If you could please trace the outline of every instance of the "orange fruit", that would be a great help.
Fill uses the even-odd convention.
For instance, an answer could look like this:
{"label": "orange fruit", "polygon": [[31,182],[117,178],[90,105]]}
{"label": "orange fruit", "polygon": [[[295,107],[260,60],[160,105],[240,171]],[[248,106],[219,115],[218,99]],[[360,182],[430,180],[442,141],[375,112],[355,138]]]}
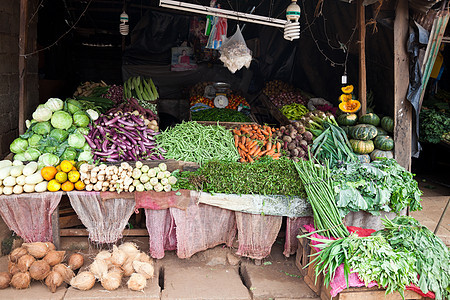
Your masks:
{"label": "orange fruit", "polygon": [[47,186],[48,191],[52,192],[56,192],[56,191],[60,190],[61,186],[61,184],[56,181],[57,180],[54,179],[50,180]]}
{"label": "orange fruit", "polygon": [[53,180],[58,171],[57,170],[54,166],[47,166],[42,169],[41,170],[41,174],[44,179],[48,181]]}
{"label": "orange fruit", "polygon": [[68,180],[73,183],[77,182],[78,181],[80,177],[80,173],[76,170],[73,170],[68,173]]}
{"label": "orange fruit", "polygon": [[58,165],[57,164],[56,169],[58,172],[61,172],[61,167],[62,166]]}
{"label": "orange fruit", "polygon": [[67,174],[67,173],[60,171],[62,172],[57,172],[55,176],[56,177],[54,177],[57,182],[62,184],[62,183],[66,182],[68,177]]}
{"label": "orange fruit", "polygon": [[61,171],[66,172],[66,173],[72,170],[73,166],[70,162],[71,161],[65,160],[63,160],[60,165],[61,167]]}
{"label": "orange fruit", "polygon": [[74,165],[71,170],[72,171],[77,171],[77,169],[75,165]]}
{"label": "orange fruit", "polygon": [[74,184],[72,182],[68,181],[64,182],[61,186],[61,189],[64,191],[72,191],[74,188]]}
{"label": "orange fruit", "polygon": [[79,190],[80,191],[85,189],[85,184],[81,181],[77,181],[74,185],[76,190]]}

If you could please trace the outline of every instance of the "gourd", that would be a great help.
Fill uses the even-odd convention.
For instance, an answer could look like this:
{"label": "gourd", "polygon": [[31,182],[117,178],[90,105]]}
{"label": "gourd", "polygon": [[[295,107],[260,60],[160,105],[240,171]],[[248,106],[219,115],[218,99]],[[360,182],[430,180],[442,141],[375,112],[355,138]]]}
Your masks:
{"label": "gourd", "polygon": [[339,104],[339,109],[344,112],[350,113],[354,113],[358,112],[361,107],[361,105],[359,101],[355,100],[347,100],[349,101],[344,101]]}
{"label": "gourd", "polygon": [[27,176],[31,175],[37,171],[38,166],[37,162],[30,162],[24,167],[23,172],[22,170],[23,175]]}
{"label": "gourd", "polygon": [[359,123],[364,124],[369,124],[375,126],[379,126],[380,122],[380,119],[376,114],[372,113],[368,113],[364,115],[362,115],[359,119]]}
{"label": "gourd", "polygon": [[385,136],[389,135],[387,131],[386,131],[380,127],[377,127],[377,136]]}
{"label": "gourd", "polygon": [[12,162],[9,160],[3,160],[1,161],[0,162],[0,169],[5,168],[3,167],[8,167],[12,165]]}
{"label": "gourd", "polygon": [[381,127],[385,130],[390,133],[393,133],[394,129],[394,122],[393,118],[386,116],[381,119]]}
{"label": "gourd", "polygon": [[367,124],[358,124],[352,128],[350,132],[353,139],[364,140],[370,140],[376,137],[377,135],[377,130],[375,126]]}
{"label": "gourd", "polygon": [[360,154],[362,155],[357,155],[357,157],[361,163],[370,163],[371,160],[369,155],[367,154]]}
{"label": "gourd", "polygon": [[33,174],[26,177],[25,183],[28,184],[37,184],[45,180],[44,179],[42,176],[40,171],[37,171],[37,172]]}
{"label": "gourd", "polygon": [[17,177],[16,180],[16,184],[19,185],[25,185],[25,181],[26,177],[27,176],[21,175]]}
{"label": "gourd", "polygon": [[16,165],[18,166],[13,166],[10,171],[10,176],[17,177],[23,174],[22,173],[22,172],[25,166],[23,165]]}
{"label": "gourd", "polygon": [[349,142],[354,152],[358,154],[366,154],[371,153],[374,149],[374,145],[372,141],[370,140],[366,141],[362,140],[358,140],[352,139]]}
{"label": "gourd", "polygon": [[5,167],[1,169],[0,170],[0,180],[4,180],[6,177],[10,176],[10,172],[13,167],[14,166],[8,166],[6,167]]}
{"label": "gourd", "polygon": [[349,126],[355,125],[357,123],[358,119],[357,115],[352,113],[344,113],[346,114],[342,114],[337,117],[337,121],[340,125]]}
{"label": "gourd", "polygon": [[29,193],[35,192],[35,185],[33,184],[25,184],[23,187],[24,192]]}
{"label": "gourd", "polygon": [[3,187],[3,194],[7,195],[11,195],[13,192],[13,187],[11,186],[7,186]]}
{"label": "gourd", "polygon": [[3,181],[3,185],[6,187],[14,187],[12,186],[16,185],[16,178],[12,176],[10,176],[6,177]]}
{"label": "gourd", "polygon": [[48,182],[46,181],[42,181],[44,182],[41,182],[35,185],[34,190],[37,192],[45,192],[47,189]]}
{"label": "gourd", "polygon": [[375,150],[370,154],[370,156],[372,160],[376,160],[380,158],[386,158],[390,159],[394,158],[394,156],[393,151],[388,151],[378,150],[379,149]]}
{"label": "gourd", "polygon": [[23,186],[19,185],[15,185],[13,188],[13,193],[15,194],[19,194],[23,193]]}
{"label": "gourd", "polygon": [[392,150],[394,147],[394,143],[393,139],[389,136],[376,136],[374,140],[374,144],[377,149],[387,151]]}
{"label": "gourd", "polygon": [[350,137],[350,132],[352,128],[352,126],[341,126],[341,127],[348,137],[349,135]]}

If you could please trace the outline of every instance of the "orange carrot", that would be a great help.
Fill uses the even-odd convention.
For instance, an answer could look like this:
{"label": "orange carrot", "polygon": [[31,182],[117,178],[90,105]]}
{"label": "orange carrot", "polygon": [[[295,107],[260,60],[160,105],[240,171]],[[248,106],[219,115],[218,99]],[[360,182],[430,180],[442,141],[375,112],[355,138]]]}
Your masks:
{"label": "orange carrot", "polygon": [[259,156],[261,152],[261,150],[257,145],[256,149],[257,148],[255,152],[252,154],[255,156]]}
{"label": "orange carrot", "polygon": [[273,156],[275,153],[275,149],[272,149],[267,152],[266,153],[267,156]]}
{"label": "orange carrot", "polygon": [[240,144],[241,142],[244,146],[246,138],[245,136],[241,136],[240,140]]}
{"label": "orange carrot", "polygon": [[250,155],[254,155],[255,153],[259,148],[257,145],[255,145],[251,148],[250,149],[248,153]]}
{"label": "orange carrot", "polygon": [[246,161],[244,158],[240,158],[240,162],[242,163]]}
{"label": "orange carrot", "polygon": [[263,130],[262,129],[261,133],[267,136],[269,136],[269,133],[267,131]]}
{"label": "orange carrot", "polygon": [[239,140],[239,136],[235,135],[234,137],[235,147],[238,147]]}
{"label": "orange carrot", "polygon": [[279,142],[278,141],[276,145],[277,153],[280,153],[281,149],[281,143]]}
{"label": "orange carrot", "polygon": [[248,156],[248,162],[253,163],[251,162],[255,162],[254,161],[251,156]]}
{"label": "orange carrot", "polygon": [[268,141],[267,145],[266,150],[271,150],[272,149],[272,145],[271,141]]}
{"label": "orange carrot", "polygon": [[256,141],[252,141],[250,144],[249,148],[253,148],[259,143]]}
{"label": "orange carrot", "polygon": [[248,149],[241,143],[239,143],[238,147],[239,145],[239,149],[240,147],[244,152],[248,152]]}
{"label": "orange carrot", "polygon": [[272,158],[275,159],[279,159],[281,157],[281,153],[277,153],[273,155]]}

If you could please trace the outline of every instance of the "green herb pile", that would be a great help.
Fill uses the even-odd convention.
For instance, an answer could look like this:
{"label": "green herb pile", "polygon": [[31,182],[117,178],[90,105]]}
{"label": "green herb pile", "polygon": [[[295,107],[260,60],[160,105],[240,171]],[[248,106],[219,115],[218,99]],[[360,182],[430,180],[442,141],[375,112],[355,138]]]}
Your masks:
{"label": "green herb pile", "polygon": [[444,299],[449,299],[450,293],[450,257],[449,250],[441,240],[429,230],[412,217],[401,216],[392,220],[386,219],[382,220],[385,229],[377,234],[383,236],[396,251],[408,253],[414,256],[415,266],[420,277],[418,284],[419,288],[425,293],[432,291],[434,292],[437,300]]}
{"label": "green herb pile", "polygon": [[210,108],[212,109],[207,109],[191,113],[192,120],[197,121],[209,121],[232,122],[241,122],[239,123],[247,122],[251,122],[250,118],[243,113],[233,109],[221,108]]}
{"label": "green herb pile", "polygon": [[314,246],[322,249],[310,264],[317,263],[315,268],[316,276],[320,274],[324,274],[324,281],[327,286],[334,277],[336,269],[342,264],[344,264],[344,272],[348,287],[348,277],[350,273],[358,273],[361,280],[367,285],[374,280],[381,286],[386,288],[386,294],[397,290],[403,297],[406,286],[412,283],[417,283],[417,274],[415,266],[416,261],[413,255],[407,252],[396,252],[386,240],[383,236],[379,236],[359,237],[353,234],[348,237],[336,240],[326,240],[310,238],[322,243]]}
{"label": "green herb pile", "polygon": [[330,174],[330,169],[326,166],[316,165],[313,159],[310,156],[310,160],[304,161],[294,162],[297,171],[305,187],[307,198],[311,205],[313,210],[314,224],[315,228],[325,236],[330,237],[346,237],[349,233],[343,222],[342,218],[339,214],[338,208],[336,207],[332,185]]}
{"label": "green herb pile", "polygon": [[234,144],[233,134],[228,130],[222,126],[216,125],[204,126],[194,121],[192,122],[184,122],[166,130],[156,137],[158,145],[168,152],[163,155],[165,159],[171,159],[194,162],[203,164],[211,160],[238,161],[240,156]]}
{"label": "green herb pile", "polygon": [[283,157],[278,160],[274,160],[268,157],[265,157],[253,163],[245,163],[218,161],[211,161],[205,164],[195,172],[182,172],[178,174],[178,178],[177,187],[182,189],[199,190],[212,193],[239,194],[283,195],[305,197],[304,188],[294,165],[293,161]]}
{"label": "green herb pile", "polygon": [[444,111],[440,111],[431,109],[423,109],[420,113],[419,139],[421,142],[436,143],[440,143],[442,138],[443,134],[450,131],[450,114]]}
{"label": "green herb pile", "polygon": [[370,164],[357,162],[352,163],[348,163],[338,169],[333,169],[331,174],[336,195],[336,203],[342,217],[352,211],[357,211],[361,210],[369,212],[378,216],[380,211],[391,211],[398,213],[409,206],[412,211],[421,210],[420,197],[422,194],[418,187],[418,183],[413,178],[413,174],[409,172],[398,164],[394,159],[387,159],[370,162]]}

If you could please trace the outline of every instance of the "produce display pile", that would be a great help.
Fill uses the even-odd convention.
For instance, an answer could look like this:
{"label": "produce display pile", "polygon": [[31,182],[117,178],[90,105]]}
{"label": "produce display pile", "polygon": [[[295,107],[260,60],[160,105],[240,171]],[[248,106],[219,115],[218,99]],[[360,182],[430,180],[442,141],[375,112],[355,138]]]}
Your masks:
{"label": "produce display pile", "polygon": [[436,300],[448,299],[449,295],[450,271],[450,261],[449,250],[440,239],[424,226],[420,225],[413,217],[401,216],[392,220],[382,219],[385,228],[367,237],[359,237],[354,234],[340,239],[334,240],[311,238],[313,240],[320,243],[314,246],[322,250],[309,264],[315,264],[316,275],[323,274],[326,286],[334,278],[336,269],[343,263],[344,274],[348,285],[348,274],[353,273],[358,273],[358,277],[367,285],[374,281],[381,287],[386,288],[386,294],[397,290],[404,298],[404,291],[407,285],[416,284],[423,293],[434,292]]}
{"label": "produce display pile", "polygon": [[287,105],[283,106],[280,110],[289,120],[298,120],[309,112],[309,110],[304,105],[296,103],[294,103]]}
{"label": "produce display pile", "polygon": [[223,108],[213,108],[207,109],[191,113],[191,119],[194,121],[201,121],[234,122],[243,123],[247,122],[251,122],[251,120],[248,116],[241,112],[237,111],[233,109]]}
{"label": "produce display pile", "polygon": [[264,93],[269,97],[272,102],[277,108],[281,108],[286,105],[289,105],[295,103],[306,105],[306,104],[309,99],[298,90],[291,85],[287,83],[283,82],[279,80],[275,80],[273,81],[267,82],[263,90]]}
{"label": "produce display pile", "polygon": [[74,272],[83,266],[84,262],[83,255],[76,253],[71,255],[68,259],[66,264],[63,263],[65,257],[66,251],[57,251],[53,243],[49,242],[36,242],[32,243],[23,243],[21,247],[14,249],[9,255],[8,272],[0,272],[0,289],[4,289],[11,285],[16,289],[27,289],[30,285],[32,280],[44,282],[51,292],[55,293],[58,287],[62,285],[64,282],[69,284],[74,278]]}
{"label": "produce display pile", "polygon": [[292,160],[297,161],[304,158],[306,159],[309,157],[307,156],[308,146],[313,142],[313,136],[311,132],[305,130],[305,126],[298,122],[294,122],[285,126],[281,126],[278,130],[275,131],[275,135],[281,144],[281,148],[287,156],[289,156]]}
{"label": "produce display pile", "polygon": [[276,138],[273,137],[273,133],[275,129],[268,126],[254,125],[242,125],[234,130],[233,128],[234,140],[234,145],[238,150],[240,157],[240,162],[254,162],[254,160],[264,156],[269,156],[276,160],[281,157],[281,143],[276,141]]}
{"label": "produce display pile", "polygon": [[[229,109],[231,109],[236,110],[239,106],[244,107],[249,107],[249,105],[245,99],[244,97],[237,95],[233,94],[229,94],[231,95],[227,96],[228,100],[228,105],[224,108]],[[201,103],[207,106],[207,107],[211,107],[213,108],[215,107],[214,103],[214,99],[212,99],[202,96],[198,95],[196,96],[191,96],[189,100],[192,108],[193,110],[196,106],[196,104]]]}
{"label": "produce display pile", "polygon": [[419,140],[422,142],[435,143],[440,143],[443,139],[444,134],[450,132],[450,113],[436,110],[432,109],[422,109],[420,113]]}
{"label": "produce display pile", "polygon": [[153,110],[151,111],[156,112],[156,103],[150,102],[159,99],[159,95],[156,87],[153,82],[151,78],[148,79],[140,76],[130,77],[124,82],[123,89],[123,94],[125,99],[135,98],[143,108]]}

